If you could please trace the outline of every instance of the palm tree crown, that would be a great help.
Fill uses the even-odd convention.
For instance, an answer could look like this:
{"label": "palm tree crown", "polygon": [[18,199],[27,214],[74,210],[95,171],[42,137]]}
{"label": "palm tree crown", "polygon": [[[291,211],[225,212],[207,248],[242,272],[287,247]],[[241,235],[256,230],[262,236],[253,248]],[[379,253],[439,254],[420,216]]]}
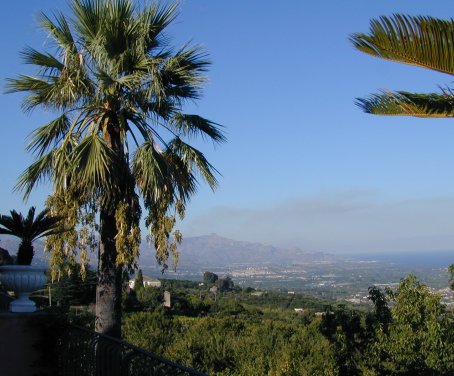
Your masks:
{"label": "palm tree crown", "polygon": [[[357,33],[352,35],[350,39],[355,48],[367,54],[389,60],[430,69],[454,76],[454,21],[437,19],[432,17],[410,16],[396,14],[391,17],[381,17],[370,22],[370,34]],[[454,96],[450,89],[446,88],[439,93],[418,94],[405,91],[390,92],[386,91],[363,98],[359,98],[357,102],[358,106],[368,113],[383,115],[427,117],[454,117]]]}
{"label": "palm tree crown", "polygon": [[163,31],[176,18],[176,5],[161,7],[155,4],[139,9],[129,0],[74,0],[71,6],[74,16],[70,19],[58,13],[53,20],[44,14],[40,15],[39,24],[52,39],[53,53],[27,48],[21,53],[25,62],[38,67],[38,76],[21,75],[8,81],[9,91],[22,91],[27,93],[23,105],[26,111],[39,106],[59,112],[59,116],[31,133],[27,149],[36,155],[36,160],[20,177],[18,186],[27,196],[41,179],[50,177],[57,193],[73,189],[80,200],[95,203],[115,211],[122,202],[129,207],[139,205],[132,203],[137,186],[148,210],[147,223],[152,224],[160,214],[176,203],[180,209],[197,188],[197,175],[201,176],[213,189],[217,184],[215,170],[202,153],[186,142],[199,134],[218,143],[225,139],[218,125],[197,115],[182,113],[182,106],[186,101],[198,99],[205,79],[204,73],[209,63],[201,48],[187,45],[173,52]]}
{"label": "palm tree crown", "polygon": [[17,257],[17,263],[21,265],[29,265],[31,262],[34,255],[32,242],[40,238],[55,234],[60,232],[61,217],[50,216],[47,208],[42,211],[35,217],[35,207],[31,207],[26,217],[14,210],[10,211],[10,215],[0,215],[0,234],[15,236],[21,239],[21,243],[18,250]]}

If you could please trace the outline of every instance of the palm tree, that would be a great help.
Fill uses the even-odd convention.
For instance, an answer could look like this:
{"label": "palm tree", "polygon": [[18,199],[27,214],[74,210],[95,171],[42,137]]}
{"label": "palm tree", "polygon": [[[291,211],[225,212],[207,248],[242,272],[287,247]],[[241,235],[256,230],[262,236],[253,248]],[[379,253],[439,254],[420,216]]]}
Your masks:
{"label": "palm tree", "polygon": [[26,218],[24,216],[14,210],[10,211],[10,215],[0,215],[0,234],[11,235],[22,239],[18,249],[16,262],[20,265],[30,265],[34,255],[34,251],[33,242],[39,238],[59,233],[60,231],[61,218],[50,216],[47,208],[42,211],[35,217],[35,207],[31,207]]}
{"label": "palm tree", "polygon": [[[370,34],[357,33],[352,35],[350,39],[356,49],[370,55],[389,60],[430,69],[454,76],[454,20],[442,20],[430,17],[410,16],[396,14],[390,17],[381,17],[370,22]],[[373,94],[366,98],[359,98],[356,103],[367,113],[381,115],[427,117],[431,118],[450,117],[454,116],[454,96],[451,89],[447,88],[438,93],[431,93],[423,94],[400,91],[393,92],[383,91],[377,94]]]}
{"label": "palm tree", "polygon": [[[217,186],[216,171],[201,152],[187,142],[198,136],[219,143],[226,140],[218,124],[197,115],[183,113],[184,103],[199,99],[209,63],[201,47],[186,45],[174,51],[164,31],[177,15],[177,4],[162,6],[156,4],[137,6],[130,0],[73,0],[71,4],[71,18],[57,12],[52,19],[42,13],[39,23],[52,42],[51,51],[43,53],[29,47],[22,52],[25,63],[38,67],[37,76],[22,75],[8,81],[9,91],[27,93],[23,104],[25,111],[40,107],[58,112],[58,118],[31,132],[28,148],[37,159],[20,177],[18,187],[27,195],[42,178],[50,178],[53,184],[53,193],[49,203],[57,212],[72,213],[79,218],[81,209],[92,210],[99,219],[98,277],[96,303],[96,331],[116,336],[120,335],[122,273],[125,267],[135,266],[140,239],[139,221],[141,214],[139,195],[147,211],[146,222],[156,249],[157,260],[165,266],[170,253],[177,257],[175,240],[180,241],[181,237],[177,230],[170,236],[177,215],[183,216],[186,202],[196,192],[198,178],[202,178],[213,188]],[[63,256],[62,247],[75,246],[73,241],[57,242],[54,251]]]}

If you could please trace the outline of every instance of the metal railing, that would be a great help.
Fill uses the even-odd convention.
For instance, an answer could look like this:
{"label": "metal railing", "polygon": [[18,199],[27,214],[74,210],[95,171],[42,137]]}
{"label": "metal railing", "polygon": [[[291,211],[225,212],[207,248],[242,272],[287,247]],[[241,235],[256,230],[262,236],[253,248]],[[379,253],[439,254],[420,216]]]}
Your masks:
{"label": "metal railing", "polygon": [[118,339],[97,333],[85,328],[71,325],[60,342],[58,352],[59,362],[58,366],[59,374],[63,376],[168,376],[192,376],[207,376],[206,374],[178,364]]}

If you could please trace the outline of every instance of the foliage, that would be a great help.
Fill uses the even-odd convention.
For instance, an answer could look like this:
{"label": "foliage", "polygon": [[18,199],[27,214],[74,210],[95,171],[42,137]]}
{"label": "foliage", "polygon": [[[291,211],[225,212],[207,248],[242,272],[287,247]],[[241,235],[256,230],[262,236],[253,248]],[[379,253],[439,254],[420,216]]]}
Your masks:
{"label": "foliage", "polygon": [[138,291],[144,288],[144,283],[143,276],[141,268],[138,272],[136,277],[134,281],[134,290],[137,291]]}
{"label": "foliage", "polygon": [[[374,306],[366,314],[346,305],[336,305],[326,306],[326,302],[296,294],[290,296],[285,293],[270,292],[261,296],[252,296],[244,291],[233,291],[221,293],[217,301],[209,294],[200,290],[198,285],[183,281],[163,281],[169,285],[174,282],[172,294],[179,306],[156,316],[131,313],[127,319],[136,322],[135,326],[124,330],[128,340],[150,350],[159,349],[159,354],[196,369],[200,369],[213,375],[417,375],[451,375],[453,370],[453,315],[440,304],[440,298],[410,276],[403,280],[396,291],[388,290],[384,292],[375,287],[369,288],[369,297]],[[313,307],[319,307],[325,305],[325,315],[321,317],[315,316]],[[306,310],[303,314],[294,312],[292,298],[297,299],[297,306]],[[165,328],[161,340],[151,328]]]}
{"label": "foliage", "polygon": [[448,271],[450,275],[450,285],[452,290],[454,290],[454,264],[453,264],[449,266]]}
{"label": "foliage", "polygon": [[139,312],[131,314],[126,314],[123,323],[123,337],[126,341],[136,345],[137,346],[159,354],[163,354],[165,349],[172,343],[174,335],[179,332],[177,323],[173,320],[172,316],[168,315],[163,309],[156,309],[158,310],[143,312]]}
{"label": "foliage", "polygon": [[53,305],[57,305],[66,311],[70,306],[89,305],[95,303],[95,294],[97,279],[96,273],[91,270],[87,270],[85,278],[82,278],[80,272],[80,266],[75,265],[69,274],[65,274],[57,281],[55,281],[49,285],[51,289]]}
{"label": "foliage", "polygon": [[26,217],[14,210],[10,211],[10,215],[0,215],[0,234],[11,235],[20,238],[21,242],[18,249],[16,262],[20,265],[30,265],[34,255],[33,241],[43,237],[59,234],[63,232],[62,225],[62,217],[58,216],[53,216],[46,208],[35,216],[35,207],[31,207]]}
{"label": "foliage", "polygon": [[216,285],[219,289],[221,291],[229,291],[233,290],[234,286],[231,276],[227,275],[226,277],[216,280]]}
{"label": "foliage", "polygon": [[[354,46],[360,51],[380,58],[421,67],[453,75],[454,71],[454,21],[420,16],[413,17],[399,14],[395,14],[391,17],[381,17],[370,22],[370,34],[357,33],[352,35],[350,39]],[[439,93],[420,94],[403,91],[391,92],[385,91],[357,101],[358,106],[368,113],[383,115],[400,115],[422,117],[452,117],[454,113],[454,102],[452,90],[448,87]]]}
{"label": "foliage", "polygon": [[218,275],[214,273],[207,271],[203,273],[203,279],[204,283],[209,284],[214,284],[218,279]]}
{"label": "foliage", "polygon": [[407,276],[400,284],[396,291],[387,290],[387,295],[394,305],[391,310],[391,322],[387,325],[381,324],[376,328],[375,339],[368,349],[369,359],[375,369],[379,374],[396,375],[451,375],[454,371],[454,334],[453,317],[440,302],[440,297],[430,292],[428,287],[418,282],[414,276]]}
{"label": "foliage", "polygon": [[161,288],[153,287],[149,287],[147,286],[137,290],[136,295],[137,299],[143,310],[152,310],[157,308],[161,306],[163,302],[163,296],[164,292]]}
{"label": "foliage", "polygon": [[344,306],[332,312],[329,308],[325,313],[322,318],[320,330],[333,344],[335,348],[335,358],[339,368],[339,375],[357,375],[362,374],[359,365],[361,362],[361,356],[364,345],[364,328],[362,324],[360,315],[356,312],[352,310],[346,310]]}
{"label": "foliage", "polygon": [[9,265],[14,263],[14,260],[12,256],[11,257],[9,253],[7,250],[0,247],[0,266],[5,265]]}

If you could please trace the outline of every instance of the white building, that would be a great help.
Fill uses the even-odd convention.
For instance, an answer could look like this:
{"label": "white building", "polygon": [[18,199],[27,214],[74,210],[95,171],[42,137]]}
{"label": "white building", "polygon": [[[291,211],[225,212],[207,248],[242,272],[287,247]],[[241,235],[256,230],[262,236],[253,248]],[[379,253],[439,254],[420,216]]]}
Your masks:
{"label": "white building", "polygon": [[[161,287],[161,281],[157,280],[159,279],[152,278],[145,276],[143,276],[143,281],[144,287]],[[128,284],[131,289],[134,289],[135,279],[131,279]]]}

